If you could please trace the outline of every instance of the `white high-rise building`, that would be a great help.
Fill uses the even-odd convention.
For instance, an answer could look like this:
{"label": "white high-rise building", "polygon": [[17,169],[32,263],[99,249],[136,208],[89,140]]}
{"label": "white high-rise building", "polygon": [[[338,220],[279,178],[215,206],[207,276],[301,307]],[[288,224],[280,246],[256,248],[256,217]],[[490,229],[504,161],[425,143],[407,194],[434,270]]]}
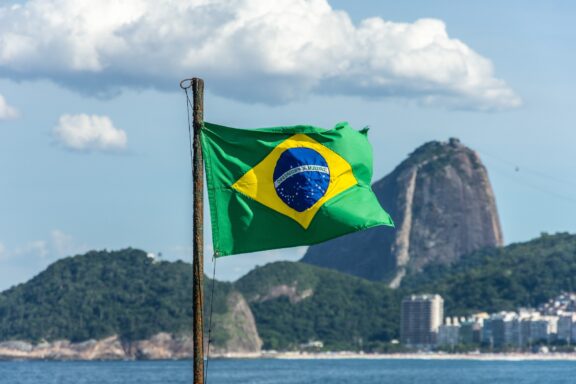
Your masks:
{"label": "white high-rise building", "polygon": [[448,346],[453,347],[459,343],[460,335],[460,331],[461,327],[459,319],[456,317],[453,318],[447,317],[444,324],[439,327],[437,342],[437,345],[442,346]]}
{"label": "white high-rise building", "polygon": [[444,302],[441,296],[436,294],[423,294],[421,295],[412,295],[406,298],[402,301],[401,316],[401,342],[406,345],[429,347],[436,342],[438,331],[443,319],[443,306]]}
{"label": "white high-rise building", "polygon": [[513,312],[507,312],[503,311],[491,315],[490,318],[485,320],[482,339],[484,343],[489,343],[492,347],[499,348],[517,344],[518,334],[519,336],[518,321],[518,315]]}
{"label": "white high-rise building", "polygon": [[576,324],[576,313],[572,312],[564,312],[559,315],[558,322],[557,339],[561,341],[568,343],[573,343],[575,341],[573,334],[573,330]]}

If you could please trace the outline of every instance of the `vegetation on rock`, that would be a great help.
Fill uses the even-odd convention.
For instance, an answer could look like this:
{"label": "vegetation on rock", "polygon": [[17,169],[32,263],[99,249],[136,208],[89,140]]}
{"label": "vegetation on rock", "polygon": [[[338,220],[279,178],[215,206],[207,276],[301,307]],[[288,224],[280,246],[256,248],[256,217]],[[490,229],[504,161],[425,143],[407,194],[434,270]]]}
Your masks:
{"label": "vegetation on rock", "polygon": [[535,307],[562,292],[576,290],[576,236],[565,233],[552,235],[544,234],[540,237],[528,242],[513,244],[500,248],[487,248],[462,257],[460,261],[451,265],[430,265],[422,274],[407,277],[403,283],[402,291],[407,293],[412,292],[433,292],[442,295],[445,300],[445,313],[452,315],[464,315],[479,311],[495,312],[502,310],[513,310],[519,307]]}
{"label": "vegetation on rock", "polygon": [[[265,349],[283,350],[288,349],[298,349],[301,344],[316,340],[322,341],[325,348],[330,350],[349,349],[367,349],[376,344],[397,337],[399,311],[397,294],[383,283],[373,282],[334,271],[317,267],[302,263],[284,262],[277,262],[255,269],[237,282],[236,286],[250,302]],[[266,299],[267,293],[277,286],[293,287],[298,299],[287,295]]]}

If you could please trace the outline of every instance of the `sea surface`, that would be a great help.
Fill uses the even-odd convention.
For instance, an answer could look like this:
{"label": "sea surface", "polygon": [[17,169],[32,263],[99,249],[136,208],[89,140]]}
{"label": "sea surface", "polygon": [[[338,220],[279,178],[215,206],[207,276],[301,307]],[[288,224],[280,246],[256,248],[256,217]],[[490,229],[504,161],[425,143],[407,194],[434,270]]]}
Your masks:
{"label": "sea surface", "polygon": [[[206,384],[318,384],[322,383],[363,384],[389,383],[398,384],[509,383],[576,384],[576,361],[477,361],[455,360],[287,360],[259,359],[255,360],[211,360]],[[0,361],[0,384],[192,384],[192,363],[187,361],[115,362],[16,362]]]}

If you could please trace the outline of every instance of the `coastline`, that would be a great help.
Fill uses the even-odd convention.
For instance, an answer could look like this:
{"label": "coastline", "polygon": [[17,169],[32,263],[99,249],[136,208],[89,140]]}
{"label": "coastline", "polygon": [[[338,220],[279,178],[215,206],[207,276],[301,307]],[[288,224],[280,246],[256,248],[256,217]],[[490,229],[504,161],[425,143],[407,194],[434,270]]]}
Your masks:
{"label": "coastline", "polygon": [[[466,361],[502,361],[509,362],[532,361],[576,361],[576,353],[549,353],[543,354],[521,353],[514,353],[454,354],[417,353],[395,354],[368,354],[345,352],[308,353],[290,352],[280,352],[278,353],[237,353],[211,354],[210,359],[233,360],[231,359],[244,360],[273,359],[280,360],[411,360]],[[12,354],[0,353],[0,361],[77,361],[146,361],[191,360],[191,356],[163,356],[140,358],[129,358],[118,356],[103,356],[89,357],[74,355],[48,355]]]}
{"label": "coastline", "polygon": [[330,360],[345,359],[368,360],[460,360],[483,361],[576,361],[576,353],[480,353],[458,354],[436,353],[411,353],[377,354],[346,352],[333,352],[311,353],[289,352],[265,352],[261,353],[232,353],[213,355],[212,358],[231,359],[263,359],[268,358],[286,360]]}
{"label": "coastline", "polygon": [[[160,333],[148,339],[130,343],[122,342],[117,335],[100,340],[90,340],[79,343],[72,343],[67,340],[54,341],[50,343],[46,342],[35,345],[22,341],[12,341],[0,342],[0,361],[24,360],[70,361],[155,360],[187,360],[192,358],[193,351],[191,339],[185,336],[178,336],[165,333]],[[238,351],[234,352],[219,350],[210,348],[210,359],[268,359],[291,360],[444,360],[499,361],[576,361],[576,352],[506,353],[481,353],[477,352],[463,353],[423,352],[395,353],[368,353],[348,351],[316,352],[278,351]]]}

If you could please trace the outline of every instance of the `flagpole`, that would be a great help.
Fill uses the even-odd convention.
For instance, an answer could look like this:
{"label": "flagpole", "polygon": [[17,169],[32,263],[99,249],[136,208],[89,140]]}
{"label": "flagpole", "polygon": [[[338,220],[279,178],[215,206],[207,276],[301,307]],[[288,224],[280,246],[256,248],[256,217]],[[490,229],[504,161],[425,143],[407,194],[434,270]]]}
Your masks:
{"label": "flagpole", "polygon": [[204,373],[203,308],[203,189],[203,158],[200,134],[203,122],[203,103],[204,83],[202,79],[198,78],[193,78],[191,82],[193,98],[193,340],[194,352],[193,384],[204,384]]}

